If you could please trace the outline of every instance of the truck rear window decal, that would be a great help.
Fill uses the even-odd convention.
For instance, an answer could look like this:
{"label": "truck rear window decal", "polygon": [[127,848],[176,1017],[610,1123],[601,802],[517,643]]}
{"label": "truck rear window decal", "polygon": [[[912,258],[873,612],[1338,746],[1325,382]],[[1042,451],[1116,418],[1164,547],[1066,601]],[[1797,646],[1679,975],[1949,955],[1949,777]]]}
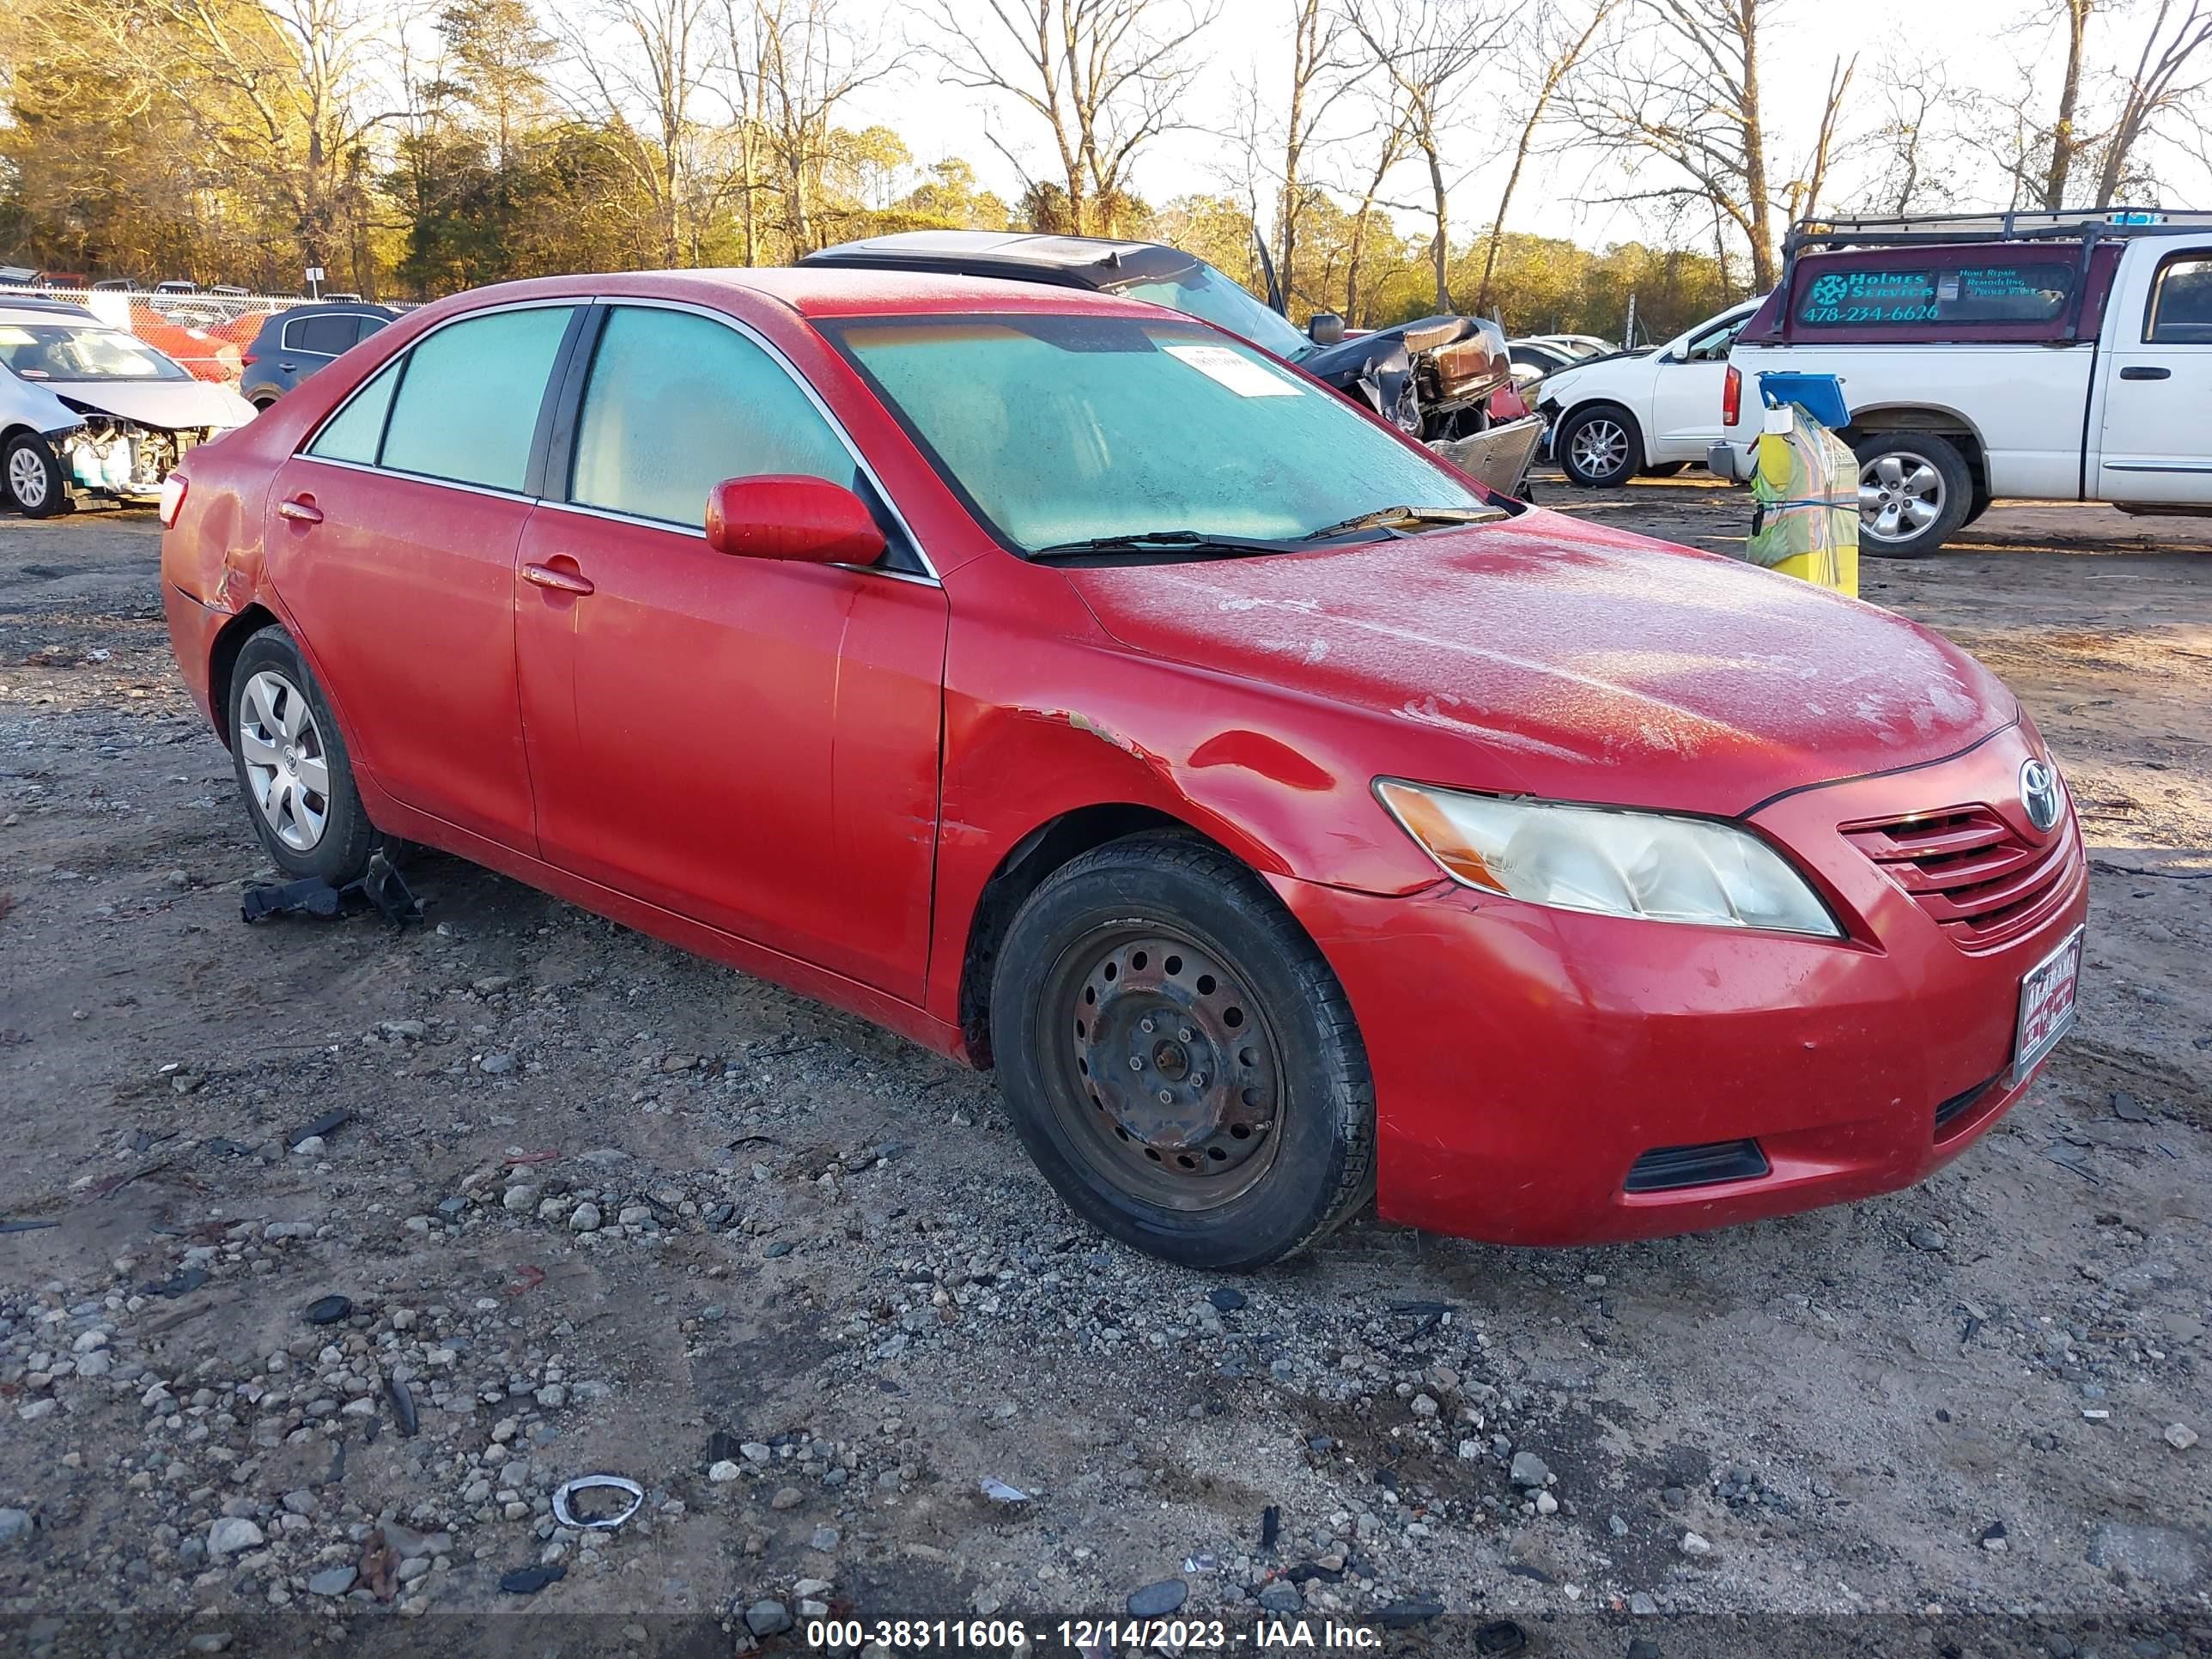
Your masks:
{"label": "truck rear window decal", "polygon": [[2053,321],[2066,310],[2077,274],[2073,265],[2051,262],[1936,270],[1856,270],[1817,271],[1801,287],[1796,321],[1802,325],[1859,327],[1929,324],[2033,324]]}

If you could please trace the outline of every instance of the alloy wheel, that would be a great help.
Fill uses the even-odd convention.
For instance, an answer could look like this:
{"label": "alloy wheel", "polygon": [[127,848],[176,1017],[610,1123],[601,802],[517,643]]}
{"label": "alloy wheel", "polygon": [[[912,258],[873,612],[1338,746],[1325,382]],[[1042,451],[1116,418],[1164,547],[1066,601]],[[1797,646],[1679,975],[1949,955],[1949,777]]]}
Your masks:
{"label": "alloy wheel", "polygon": [[237,739],[252,798],[271,830],[285,848],[303,854],[313,850],[322,838],[329,815],[330,767],[319,726],[304,692],[282,672],[264,668],[248,680],[240,702]]}
{"label": "alloy wheel", "polygon": [[45,506],[48,490],[48,469],[43,459],[29,442],[15,446],[8,459],[8,478],[9,489],[17,504],[28,512]]}
{"label": "alloy wheel", "polygon": [[1275,1159],[1283,1090],[1279,1045],[1270,1023],[1239,975],[1216,953],[1180,932],[1150,921],[1109,924],[1080,939],[1060,957],[1038,1006],[1038,1052],[1046,1057],[1046,1090],[1066,1138],[1096,1177],[1141,1202],[1188,1212],[1213,1209],[1243,1196],[1265,1177]]}
{"label": "alloy wheel", "polygon": [[1629,447],[1629,434],[1620,423],[1601,416],[1583,422],[1575,433],[1571,451],[1574,461],[1586,476],[1595,478],[1610,478],[1625,469]]}
{"label": "alloy wheel", "polygon": [[1924,457],[1899,450],[1878,455],[1862,467],[1859,487],[1862,532],[1873,539],[1884,542],[1904,542],[1926,530],[1942,516],[1946,504],[1946,486],[1941,472]]}

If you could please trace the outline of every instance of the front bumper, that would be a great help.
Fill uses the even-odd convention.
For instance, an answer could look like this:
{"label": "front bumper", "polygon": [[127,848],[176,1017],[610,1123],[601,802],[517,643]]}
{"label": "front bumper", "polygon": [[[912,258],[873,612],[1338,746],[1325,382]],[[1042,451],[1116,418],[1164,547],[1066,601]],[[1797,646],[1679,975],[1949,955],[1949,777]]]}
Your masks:
{"label": "front bumper", "polygon": [[[1443,883],[1411,896],[1381,897],[1285,882],[1279,888],[1337,970],[1358,1017],[1373,1070],[1377,1104],[1379,1209],[1386,1218],[1495,1243],[1568,1245],[1680,1233],[1848,1201],[1915,1183],[1958,1154],[2027,1092],[2008,1078],[2021,977],[2084,920],[2087,876],[2070,809],[2057,830],[2072,848],[2032,928],[1990,950],[1971,952],[1837,830],[1838,825],[2015,797],[2030,739],[2016,726],[1939,765],[1808,790],[1773,803],[1749,820],[1792,851],[1853,934],[1841,942],[1593,916],[1517,903]],[[1765,1170],[1716,1159],[1705,1184],[1631,1191],[1631,1170],[1650,1152],[1753,1141]]]}

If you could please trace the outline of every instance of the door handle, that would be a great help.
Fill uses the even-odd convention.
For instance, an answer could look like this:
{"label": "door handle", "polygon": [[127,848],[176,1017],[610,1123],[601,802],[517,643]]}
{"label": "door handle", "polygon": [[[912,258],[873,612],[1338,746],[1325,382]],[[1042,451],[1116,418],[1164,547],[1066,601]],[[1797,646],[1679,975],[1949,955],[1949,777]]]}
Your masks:
{"label": "door handle", "polygon": [[593,582],[577,572],[535,563],[524,566],[522,574],[525,580],[544,588],[576,596],[586,596],[595,592]]}
{"label": "door handle", "polygon": [[2147,381],[2163,380],[2170,378],[2172,371],[2168,368],[2155,366],[2126,366],[2119,370],[2119,378],[2124,380]]}
{"label": "door handle", "polygon": [[295,522],[309,525],[318,524],[323,521],[324,516],[311,497],[304,495],[283,501],[277,508],[280,516]]}

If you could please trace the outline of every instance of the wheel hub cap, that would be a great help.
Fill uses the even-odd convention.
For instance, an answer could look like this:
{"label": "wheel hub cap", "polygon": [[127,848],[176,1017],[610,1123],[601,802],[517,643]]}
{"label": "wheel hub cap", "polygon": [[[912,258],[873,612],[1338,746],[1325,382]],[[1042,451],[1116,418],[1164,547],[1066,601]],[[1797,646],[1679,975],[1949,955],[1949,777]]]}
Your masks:
{"label": "wheel hub cap", "polygon": [[263,817],[282,843],[295,852],[309,853],[321,840],[327,823],[330,781],[328,763],[318,725],[303,692],[280,672],[264,669],[249,680],[241,700],[237,738],[250,793]]}
{"label": "wheel hub cap", "polygon": [[1237,1195],[1265,1172],[1279,1106],[1279,1075],[1273,1041],[1245,987],[1213,954],[1186,939],[1123,930],[1064,959],[1060,1006],[1071,1008],[1060,1040],[1063,1118],[1092,1164],[1115,1185],[1151,1200],[1183,1208],[1209,1207]]}
{"label": "wheel hub cap", "polygon": [[1862,469],[1858,492],[1863,532],[1880,541],[1902,541],[1921,532],[1941,518],[1946,500],[1942,475],[1923,457],[1902,452],[1878,456]]}

